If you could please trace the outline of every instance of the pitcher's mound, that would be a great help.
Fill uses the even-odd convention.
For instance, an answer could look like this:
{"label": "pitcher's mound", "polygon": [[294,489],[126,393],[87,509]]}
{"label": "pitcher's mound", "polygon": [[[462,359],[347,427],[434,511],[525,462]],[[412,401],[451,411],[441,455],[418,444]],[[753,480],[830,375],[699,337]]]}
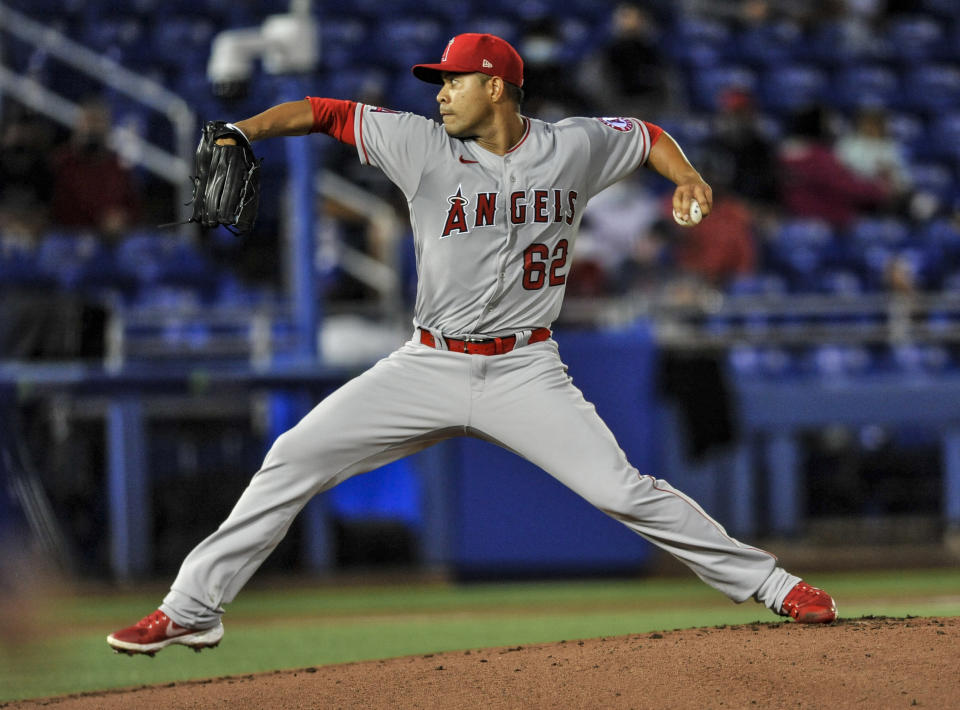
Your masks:
{"label": "pitcher's mound", "polygon": [[475,649],[377,661],[231,677],[11,703],[10,708],[52,707],[57,709],[204,708],[313,708],[416,709],[427,710],[622,708],[861,708],[954,707],[960,695],[960,618],[908,618],[867,617],[808,627],[791,622],[690,629],[504,648]]}

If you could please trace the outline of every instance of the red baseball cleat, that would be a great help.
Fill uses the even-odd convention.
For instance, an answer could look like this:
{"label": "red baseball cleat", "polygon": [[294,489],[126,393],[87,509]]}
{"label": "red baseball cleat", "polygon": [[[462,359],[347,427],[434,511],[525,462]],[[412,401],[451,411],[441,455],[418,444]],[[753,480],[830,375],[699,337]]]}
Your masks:
{"label": "red baseball cleat", "polygon": [[829,623],[837,619],[837,608],[835,602],[829,594],[800,580],[788,593],[782,605],[781,615],[791,617],[800,623]]}
{"label": "red baseball cleat", "polygon": [[115,632],[107,637],[107,641],[116,653],[125,653],[129,655],[144,654],[151,656],[171,644],[181,644],[192,648],[197,652],[204,648],[216,647],[222,638],[224,631],[222,623],[207,629],[191,629],[176,624],[163,611],[157,610],[139,621],[134,625]]}

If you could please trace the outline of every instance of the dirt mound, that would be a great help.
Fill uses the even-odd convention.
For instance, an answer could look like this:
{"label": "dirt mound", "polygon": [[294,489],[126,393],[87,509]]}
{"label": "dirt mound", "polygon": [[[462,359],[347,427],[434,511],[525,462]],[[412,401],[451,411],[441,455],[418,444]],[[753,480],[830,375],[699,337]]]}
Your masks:
{"label": "dirt mound", "polygon": [[377,661],[231,677],[10,703],[2,708],[104,709],[140,707],[185,708],[386,708],[451,709],[500,708],[745,708],[952,707],[960,695],[960,618],[908,618],[866,617],[825,626],[802,626],[791,622],[690,629],[507,648],[475,649]]}

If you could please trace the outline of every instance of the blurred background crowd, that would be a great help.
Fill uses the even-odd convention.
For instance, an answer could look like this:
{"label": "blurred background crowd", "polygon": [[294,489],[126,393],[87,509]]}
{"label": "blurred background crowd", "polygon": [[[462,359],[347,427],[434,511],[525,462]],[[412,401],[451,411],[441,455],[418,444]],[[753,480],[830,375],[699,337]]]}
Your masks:
{"label": "blurred background crowd", "polygon": [[[663,290],[682,299],[701,287],[730,291],[845,293],[945,289],[960,279],[957,215],[960,201],[960,46],[957,9],[946,1],[825,0],[798,4],[761,0],[654,2],[637,3],[572,2],[560,14],[549,2],[427,4],[383,3],[319,3],[320,65],[304,79],[311,92],[436,115],[432,90],[409,77],[409,63],[434,56],[450,34],[466,30],[495,31],[517,45],[526,61],[526,114],[551,121],[570,115],[632,115],[660,123],[675,136],[718,193],[717,210],[707,225],[682,231],[671,225],[664,195],[668,187],[643,172],[599,197],[588,214],[569,291],[575,298]],[[5,97],[3,101],[0,224],[4,265],[16,257],[36,262],[37,271],[19,279],[45,276],[68,289],[106,278],[82,273],[74,284],[57,269],[77,270],[46,253],[93,236],[115,252],[146,245],[157,224],[177,219],[176,187],[116,153],[110,129],[122,127],[172,151],[172,133],[166,117],[72,70],[42,51],[11,38],[2,45],[6,65],[81,106],[70,128]],[[249,2],[239,8],[217,1],[165,3],[163,21],[156,22],[157,3],[147,0],[104,2],[10,2],[68,37],[175,91],[203,117],[239,118],[272,104],[278,99],[273,77],[255,76],[240,94],[215,97],[205,74],[212,38],[220,30],[254,24],[286,8],[286,2]],[[283,270],[279,230],[283,161],[274,145],[265,167],[277,191],[267,192],[260,227],[250,246],[197,236],[194,271],[204,299],[230,298],[237,289],[218,289],[217,278],[279,288]],[[323,163],[404,211],[391,185],[359,168],[351,151],[329,145]],[[121,263],[117,265],[118,290],[127,303],[156,297],[156,286],[177,286],[175,277],[144,285]],[[361,225],[331,207],[334,235],[376,256],[378,249]],[[364,300],[367,288],[332,265],[323,286],[332,300]],[[0,284],[18,281],[11,267],[0,267]],[[88,259],[107,258],[87,244]]]}
{"label": "blurred background crowd", "polygon": [[[91,51],[107,75],[118,66],[137,73],[145,96],[164,89],[181,98],[200,119],[243,119],[281,100],[309,94],[356,100],[436,117],[434,90],[411,76],[410,65],[436,59],[450,36],[465,31],[493,32],[511,41],[525,58],[525,115],[552,121],[571,115],[636,116],[659,124],[673,135],[716,192],[713,214],[701,225],[684,230],[670,220],[670,185],[645,169],[598,195],[585,214],[560,326],[587,329],[647,316],[664,348],[710,348],[734,374],[751,377],[947,374],[960,368],[960,306],[953,297],[960,286],[960,5],[952,0],[697,0],[622,2],[524,0],[315,2],[319,63],[294,78],[273,75],[257,63],[245,82],[213,85],[206,73],[213,39],[222,30],[255,26],[291,7],[285,0],[4,0],[0,38],[0,359],[20,361],[152,357],[259,357],[254,337],[233,352],[223,318],[247,332],[255,313],[267,312],[270,347],[279,349],[290,326],[283,316],[289,293],[287,158],[282,140],[257,145],[264,158],[264,190],[257,230],[246,239],[187,227],[157,228],[182,218],[184,173],[151,168],[141,140],[175,157],[179,151],[174,119],[87,72],[81,72],[42,42],[30,41],[32,26],[55,31],[58,43]],[[320,335],[326,358],[336,361],[338,337],[375,323],[406,332],[416,278],[403,196],[377,171],[360,167],[354,149],[315,137],[323,173],[315,220],[317,291],[331,330]],[[839,452],[851,443],[889,463],[889,435],[874,427],[843,436],[831,429],[812,445],[810,458],[847,481],[852,502],[868,487]],[[229,423],[203,432],[226,452],[247,447]],[[173,432],[179,465],[212,468],[181,446],[191,427],[181,422]],[[65,472],[58,488],[61,506],[94,484]],[[930,438],[924,436],[919,472],[934,480],[939,461],[928,461]],[[85,534],[94,539],[103,520],[91,511]],[[48,465],[62,471],[76,451],[54,449],[63,460]],[[346,317],[334,331],[338,314],[368,317],[360,327]],[[935,482],[918,487],[936,507]]]}

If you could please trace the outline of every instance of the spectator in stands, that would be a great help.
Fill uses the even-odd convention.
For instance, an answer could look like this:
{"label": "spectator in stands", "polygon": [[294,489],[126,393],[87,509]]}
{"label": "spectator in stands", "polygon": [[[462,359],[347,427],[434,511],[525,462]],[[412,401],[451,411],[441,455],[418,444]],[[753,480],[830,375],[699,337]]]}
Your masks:
{"label": "spectator in stands", "polygon": [[868,107],[860,110],[856,116],[854,130],[841,136],[837,142],[836,151],[841,162],[864,179],[886,182],[897,198],[904,198],[909,194],[911,187],[909,167],[900,144],[890,136],[887,130],[887,118],[885,110],[878,107]]}
{"label": "spectator in stands", "polygon": [[54,181],[52,215],[54,222],[63,227],[95,230],[107,238],[116,238],[137,221],[140,201],[134,175],[108,146],[111,117],[108,106],[100,100],[94,99],[83,103],[70,141],[53,156]]}
{"label": "spectator in stands", "polygon": [[749,28],[781,20],[786,20],[804,23],[819,13],[820,18],[832,14],[829,6],[841,5],[843,0],[823,0],[817,3],[800,3],[784,0],[682,0],[683,13],[687,16],[699,17],[719,21],[739,29]]}
{"label": "spectator in stands", "polygon": [[793,117],[788,138],[782,144],[779,157],[782,205],[793,216],[821,219],[842,230],[863,211],[884,208],[890,205],[894,192],[888,180],[862,178],[843,164],[835,154],[830,136],[827,113],[821,106],[814,106],[800,111]]}
{"label": "spectator in stands", "polygon": [[0,129],[0,231],[11,239],[15,236],[33,243],[46,225],[53,185],[53,177],[47,162],[52,148],[52,130],[48,123],[24,112],[11,109],[11,117]]}
{"label": "spectator in stands", "polygon": [[776,148],[761,128],[753,94],[747,89],[734,86],[719,95],[719,110],[716,116],[713,143],[715,161],[731,171],[731,186],[739,196],[749,201],[756,207],[772,207],[778,198]]}
{"label": "spectator in stands", "polygon": [[562,55],[563,41],[555,21],[549,15],[532,20],[525,29],[519,50],[524,59],[524,91],[528,97],[524,103],[524,113],[548,121],[558,120],[571,114],[580,115],[587,110],[588,103],[577,87],[573,77],[575,68],[567,63]]}
{"label": "spectator in stands", "polygon": [[594,106],[606,114],[655,117],[674,107],[676,102],[672,88],[678,84],[656,41],[658,29],[654,18],[648,10],[635,2],[621,2],[616,6],[611,19],[611,38],[596,54],[585,61],[581,68],[579,82],[585,94],[589,95]]}

